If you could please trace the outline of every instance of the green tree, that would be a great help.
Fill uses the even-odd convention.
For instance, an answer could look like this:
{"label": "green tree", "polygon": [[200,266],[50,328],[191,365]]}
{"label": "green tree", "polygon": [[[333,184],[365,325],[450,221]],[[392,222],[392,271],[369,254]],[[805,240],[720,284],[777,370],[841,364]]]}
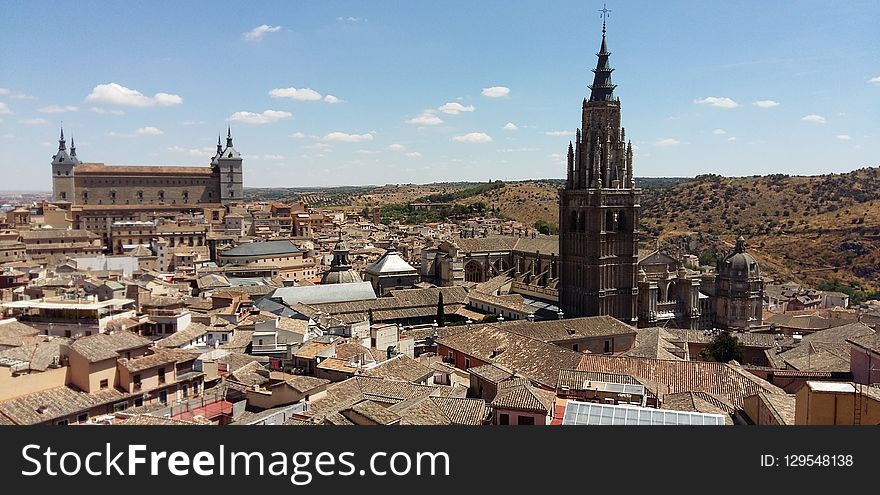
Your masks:
{"label": "green tree", "polygon": [[444,327],[446,322],[445,321],[445,311],[443,299],[443,294],[441,289],[438,296],[437,315],[436,321],[439,327]]}
{"label": "green tree", "polygon": [[724,331],[712,339],[704,349],[700,351],[699,355],[700,359],[705,361],[726,362],[733,360],[741,363],[743,359],[743,350],[736,337],[732,335],[729,331]]}
{"label": "green tree", "polygon": [[707,250],[700,252],[699,257],[699,261],[700,265],[707,266],[715,266],[718,261],[717,257],[714,252]]}
{"label": "green tree", "polygon": [[537,220],[534,224],[534,228],[538,230],[542,234],[549,235],[554,234],[558,234],[558,227],[543,220]]}

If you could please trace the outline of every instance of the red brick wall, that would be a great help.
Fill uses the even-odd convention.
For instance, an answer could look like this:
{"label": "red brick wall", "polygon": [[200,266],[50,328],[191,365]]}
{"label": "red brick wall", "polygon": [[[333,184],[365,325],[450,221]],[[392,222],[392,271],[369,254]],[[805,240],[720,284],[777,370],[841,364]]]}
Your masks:
{"label": "red brick wall", "polygon": [[[452,364],[457,368],[465,370],[469,367],[474,367],[483,365],[488,363],[480,360],[472,356],[467,355],[461,352],[455,351],[441,344],[438,344],[437,354],[443,358],[446,361],[451,351],[454,361]],[[469,359],[468,366],[466,366],[465,359]]]}

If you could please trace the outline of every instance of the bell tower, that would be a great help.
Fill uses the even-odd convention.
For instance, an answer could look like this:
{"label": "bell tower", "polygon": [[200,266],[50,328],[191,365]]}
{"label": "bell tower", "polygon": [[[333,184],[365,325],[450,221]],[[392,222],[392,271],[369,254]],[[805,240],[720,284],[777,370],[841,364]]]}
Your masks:
{"label": "bell tower", "polygon": [[602,38],[589,97],[582,101],[582,123],[576,134],[574,143],[569,142],[566,184],[560,191],[560,276],[559,285],[560,309],[570,317],[609,315],[631,325],[636,325],[638,292],[637,278],[640,201],[641,190],[635,187],[632,166],[633,156],[631,143],[626,141],[625,131],[621,126],[621,103],[613,94],[616,85],[612,81],[605,25],[603,20]]}

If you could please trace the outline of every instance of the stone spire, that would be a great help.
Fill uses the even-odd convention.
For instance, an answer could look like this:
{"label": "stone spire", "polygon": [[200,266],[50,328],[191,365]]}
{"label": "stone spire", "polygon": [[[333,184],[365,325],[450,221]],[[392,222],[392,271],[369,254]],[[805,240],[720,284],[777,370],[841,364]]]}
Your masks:
{"label": "stone spire", "polygon": [[216,155],[218,155],[222,154],[222,150],[223,150],[221,142],[221,136],[219,133],[218,135],[217,150]]}
{"label": "stone spire", "polygon": [[741,235],[737,238],[736,245],[734,252],[737,253],[744,253],[745,251],[745,241],[744,237]]}
{"label": "stone spire", "polygon": [[605,31],[605,22],[603,21],[602,39],[599,53],[596,54],[598,58],[596,68],[592,70],[595,73],[593,82],[589,87],[591,91],[590,101],[613,101],[613,91],[617,85],[612,83],[611,74],[614,69],[610,67],[609,59],[610,53],[607,47]]}
{"label": "stone spire", "polygon": [[76,157],[76,150],[75,143],[73,138],[71,138],[70,155],[72,157]]}
{"label": "stone spire", "polygon": [[66,149],[66,143],[63,132],[63,124],[61,127],[60,134],[58,151],[65,151]]}
{"label": "stone spire", "polygon": [[227,134],[226,147],[233,147],[233,142],[231,134],[231,128],[228,124],[228,130]]}

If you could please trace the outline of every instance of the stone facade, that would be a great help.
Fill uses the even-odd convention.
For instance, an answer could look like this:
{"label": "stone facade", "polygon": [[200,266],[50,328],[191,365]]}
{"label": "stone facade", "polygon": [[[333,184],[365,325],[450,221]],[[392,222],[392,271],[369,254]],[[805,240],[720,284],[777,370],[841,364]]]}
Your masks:
{"label": "stone facade", "polygon": [[188,205],[237,202],[243,199],[242,174],[242,157],[233,146],[230,130],[224,148],[218,139],[217,150],[209,166],[202,167],[152,166],[112,166],[101,163],[84,163],[79,160],[72,140],[69,153],[62,131],[57,152],[52,160],[53,200],[70,202],[73,206],[80,205]]}
{"label": "stone facade", "polygon": [[692,329],[699,329],[703,326],[701,318],[707,297],[700,295],[700,273],[687,270],[678,260],[659,251],[654,251],[639,261],[638,288],[638,327],[662,327]]}

